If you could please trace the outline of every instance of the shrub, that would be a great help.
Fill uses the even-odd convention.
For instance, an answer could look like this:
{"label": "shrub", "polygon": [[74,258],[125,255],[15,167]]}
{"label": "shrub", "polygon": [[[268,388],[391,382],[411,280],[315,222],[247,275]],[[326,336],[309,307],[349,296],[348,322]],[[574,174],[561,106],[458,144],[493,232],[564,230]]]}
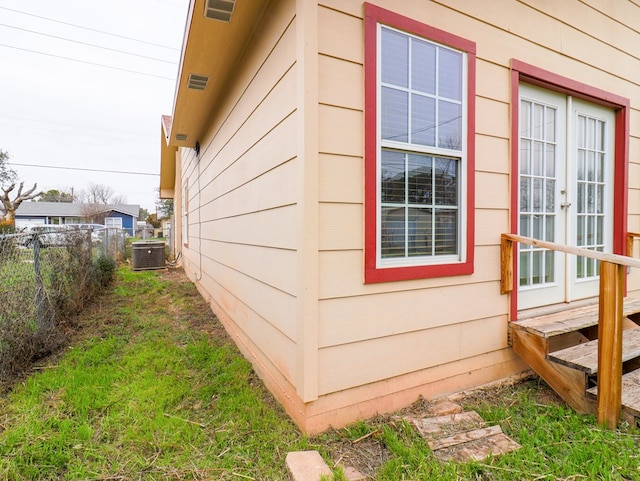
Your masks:
{"label": "shrub", "polygon": [[108,256],[102,255],[95,260],[94,265],[94,269],[96,281],[99,287],[106,287],[113,281],[117,267],[115,260]]}

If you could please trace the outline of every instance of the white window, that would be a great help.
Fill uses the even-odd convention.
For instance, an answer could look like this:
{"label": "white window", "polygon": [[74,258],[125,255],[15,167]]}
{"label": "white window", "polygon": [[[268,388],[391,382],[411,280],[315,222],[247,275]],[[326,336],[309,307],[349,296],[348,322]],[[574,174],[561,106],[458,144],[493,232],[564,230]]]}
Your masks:
{"label": "white window", "polygon": [[106,217],[105,220],[105,227],[110,228],[122,228],[123,224],[122,223],[122,218],[118,217]]}
{"label": "white window", "polygon": [[379,204],[378,221],[379,265],[412,265],[430,263],[448,263],[463,260],[462,222],[464,213],[461,204],[466,137],[465,81],[465,53],[385,26],[380,26],[379,73],[379,125],[380,147],[378,172]]}

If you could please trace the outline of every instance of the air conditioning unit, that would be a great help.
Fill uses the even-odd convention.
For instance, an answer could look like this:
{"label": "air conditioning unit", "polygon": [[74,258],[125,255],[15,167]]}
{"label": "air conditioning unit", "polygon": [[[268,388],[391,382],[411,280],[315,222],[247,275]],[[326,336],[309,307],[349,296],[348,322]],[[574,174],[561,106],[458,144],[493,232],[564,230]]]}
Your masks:
{"label": "air conditioning unit", "polygon": [[160,269],[165,267],[165,242],[161,241],[137,241],[132,244],[132,264],[133,270],[143,270]]}

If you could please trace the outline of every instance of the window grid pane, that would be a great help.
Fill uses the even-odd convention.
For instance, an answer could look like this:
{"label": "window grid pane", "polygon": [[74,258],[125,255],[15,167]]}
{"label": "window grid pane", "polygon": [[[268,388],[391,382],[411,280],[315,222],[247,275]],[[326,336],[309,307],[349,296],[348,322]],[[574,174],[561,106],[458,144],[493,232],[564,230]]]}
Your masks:
{"label": "window grid pane", "polygon": [[[577,211],[576,246],[599,251],[604,251],[604,223],[605,206],[604,202],[605,182],[605,154],[604,133],[606,126],[604,121],[583,115],[578,115],[578,132],[577,155],[578,160],[577,179],[577,186],[578,200]],[[596,278],[599,274],[599,263],[594,260],[578,256],[576,264],[576,275],[578,279]]]}
{"label": "window grid pane", "polygon": [[408,153],[383,149],[381,167],[381,258],[414,257],[448,255],[456,255],[459,250],[459,207],[458,203],[459,159],[438,157],[422,154]]}
{"label": "window grid pane", "polygon": [[[520,201],[519,232],[528,237],[555,242],[556,221],[557,159],[557,109],[539,103],[523,99],[520,103]],[[519,282],[520,286],[534,286],[554,282],[555,276],[554,267],[555,253],[523,244],[519,244],[520,277]]]}

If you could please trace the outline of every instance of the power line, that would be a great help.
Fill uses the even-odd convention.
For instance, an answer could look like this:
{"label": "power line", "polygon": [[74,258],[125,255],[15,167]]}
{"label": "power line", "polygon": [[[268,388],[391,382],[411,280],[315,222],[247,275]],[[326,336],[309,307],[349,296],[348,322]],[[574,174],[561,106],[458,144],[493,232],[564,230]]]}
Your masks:
{"label": "power line", "polygon": [[152,77],[174,81],[174,78],[161,76],[123,68],[92,62],[82,60],[58,55],[52,54],[47,53],[39,51],[27,49],[0,43],[0,46],[13,49],[29,52],[52,57],[76,62],[116,70]]}
{"label": "power line", "polygon": [[53,19],[48,17],[37,15],[22,11],[6,7],[0,6],[0,9],[2,9],[29,16],[42,19],[49,21],[74,27],[107,35],[119,38],[121,38],[158,47],[179,51],[180,49],[173,47],[137,39],[117,34],[75,24],[58,20]]}
{"label": "power line", "polygon": [[87,125],[81,125],[57,121],[50,121],[28,117],[14,116],[0,113],[0,119],[4,118],[8,119],[39,123],[50,124],[55,126],[68,127],[76,129],[85,129],[94,130],[102,132],[109,132],[127,135],[130,136],[145,136],[149,135],[149,132],[135,131],[128,131],[113,129],[109,129],[101,127],[94,127]]}
{"label": "power line", "polygon": [[11,165],[20,166],[32,167],[45,168],[65,170],[86,171],[93,172],[112,173],[119,174],[138,175],[153,176],[161,176],[157,173],[134,172],[132,171],[120,171],[101,169],[95,169],[74,167],[52,166],[33,164],[29,164],[10,162]]}
{"label": "power line", "polygon": [[0,26],[6,27],[39,35],[75,43],[92,47],[138,57],[171,64],[173,65],[177,65],[177,62],[161,59],[154,57],[137,54],[117,49],[102,46],[86,42],[71,39],[63,37],[45,33],[6,24],[0,22]]}

